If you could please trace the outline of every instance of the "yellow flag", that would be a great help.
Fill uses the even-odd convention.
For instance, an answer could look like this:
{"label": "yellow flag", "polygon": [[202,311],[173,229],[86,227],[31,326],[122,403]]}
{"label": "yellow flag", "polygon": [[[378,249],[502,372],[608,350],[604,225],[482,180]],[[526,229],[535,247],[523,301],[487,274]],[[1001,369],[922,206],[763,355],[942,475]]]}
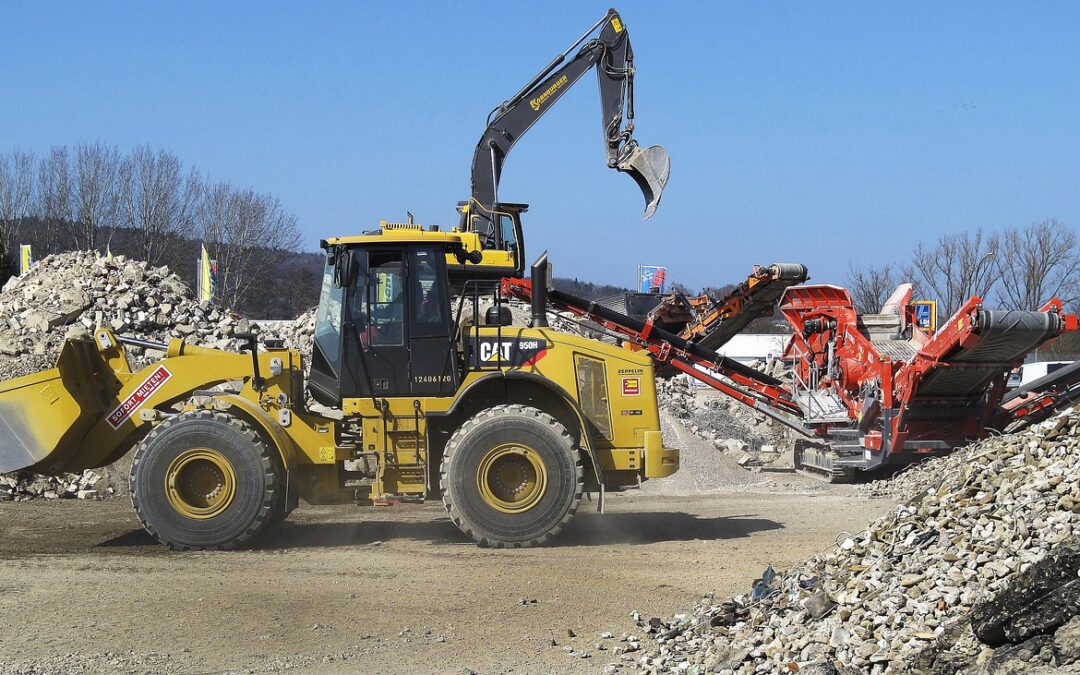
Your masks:
{"label": "yellow flag", "polygon": [[20,275],[25,274],[30,268],[33,262],[32,255],[31,245],[21,245],[20,250]]}
{"label": "yellow flag", "polygon": [[199,289],[198,298],[200,302],[212,302],[215,296],[217,281],[217,262],[210,259],[208,251],[203,243],[201,249],[201,253],[199,265]]}

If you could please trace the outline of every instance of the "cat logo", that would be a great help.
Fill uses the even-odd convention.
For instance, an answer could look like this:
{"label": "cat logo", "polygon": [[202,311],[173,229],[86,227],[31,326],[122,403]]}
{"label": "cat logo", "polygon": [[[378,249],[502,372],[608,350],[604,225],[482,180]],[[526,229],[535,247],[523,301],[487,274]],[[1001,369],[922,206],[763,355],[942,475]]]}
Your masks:
{"label": "cat logo", "polygon": [[533,338],[517,338],[498,340],[497,338],[483,337],[476,346],[470,355],[470,361],[476,365],[492,365],[522,367],[532,366],[546,355],[548,346],[546,340]]}

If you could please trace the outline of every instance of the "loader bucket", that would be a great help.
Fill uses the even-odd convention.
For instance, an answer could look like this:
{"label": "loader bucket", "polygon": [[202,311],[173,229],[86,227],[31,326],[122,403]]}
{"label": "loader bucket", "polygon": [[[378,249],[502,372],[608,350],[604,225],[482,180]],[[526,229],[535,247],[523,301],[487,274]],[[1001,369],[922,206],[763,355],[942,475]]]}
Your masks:
{"label": "loader bucket", "polygon": [[639,146],[634,146],[630,152],[616,164],[617,170],[627,173],[635,180],[642,192],[646,202],[644,218],[648,219],[653,215],[659,203],[670,174],[670,159],[667,151],[661,146],[656,145],[643,149]]}
{"label": "loader bucket", "polygon": [[87,431],[103,416],[106,405],[100,383],[94,379],[98,376],[111,377],[111,372],[101,359],[93,341],[69,340],[64,346],[55,368],[0,383],[0,474],[30,467],[39,473],[54,474],[62,472],[69,459],[76,454]]}

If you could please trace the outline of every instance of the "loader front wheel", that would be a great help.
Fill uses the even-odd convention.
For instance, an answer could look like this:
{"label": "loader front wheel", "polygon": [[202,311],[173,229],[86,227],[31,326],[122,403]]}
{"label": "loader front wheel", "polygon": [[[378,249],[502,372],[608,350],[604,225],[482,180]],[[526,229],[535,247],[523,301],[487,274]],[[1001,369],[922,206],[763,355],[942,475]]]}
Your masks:
{"label": "loader front wheel", "polygon": [[495,406],[479,413],[467,421],[453,433],[445,448],[440,475],[444,505],[456,526],[483,546],[517,548],[541,545],[560,532],[577,511],[583,490],[583,472],[581,459],[567,430],[551,416],[535,408],[515,404]]}
{"label": "loader front wheel", "polygon": [[269,524],[282,504],[283,481],[276,456],[256,432],[245,421],[221,412],[200,410],[182,413],[159,424],[137,446],[130,477],[130,494],[135,511],[148,532],[173,549],[218,550],[230,549],[247,544]]}

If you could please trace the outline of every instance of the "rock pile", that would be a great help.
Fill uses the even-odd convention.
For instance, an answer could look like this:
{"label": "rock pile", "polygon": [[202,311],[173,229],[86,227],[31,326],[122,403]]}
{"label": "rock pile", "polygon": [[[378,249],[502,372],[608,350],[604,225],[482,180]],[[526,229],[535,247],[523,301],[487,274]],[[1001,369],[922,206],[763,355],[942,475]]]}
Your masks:
{"label": "rock pile", "polygon": [[686,375],[678,375],[673,378],[657,378],[657,390],[658,402],[662,410],[683,421],[694,434],[711,443],[719,450],[730,454],[745,466],[769,463],[777,459],[779,453],[791,445],[791,439],[786,429],[774,421],[739,402],[711,390],[705,390],[699,394],[690,385]]}
{"label": "rock pile", "polygon": [[[721,601],[707,595],[693,613],[640,623],[654,641],[644,656],[631,653],[622,657],[644,672],[750,673],[771,672],[872,672],[983,670],[996,663],[1005,672],[1027,672],[1029,666],[1070,663],[1077,632],[1076,619],[1058,628],[1042,619],[1019,620],[1020,627],[1040,624],[1043,632],[1032,638],[1030,630],[1015,629],[1008,638],[1009,614],[1036,601],[1008,602],[1010,595],[1034,586],[1025,577],[1076,579],[1078,571],[1059,562],[1041,563],[1059,571],[1057,577],[1040,571],[1039,565],[1058,545],[1070,547],[1080,531],[1080,410],[1074,408],[1015,434],[988,439],[912,470],[902,483],[911,490],[904,503],[860,533],[840,535],[837,544],[780,575],[768,568],[749,593]],[[1080,609],[1076,587],[1069,585],[1045,592],[1038,601],[1056,607],[1057,624]],[[1001,646],[996,652],[972,630],[972,607],[987,602],[992,609],[975,612],[991,630],[1005,634],[1004,642],[1027,640],[1018,646]],[[1034,660],[1008,669],[1000,663],[1011,658]],[[1049,637],[1052,628],[1062,635]],[[1056,560],[1074,560],[1057,554]]]}
{"label": "rock pile", "polygon": [[283,327],[279,332],[280,337],[285,340],[286,346],[300,351],[305,359],[305,364],[309,363],[313,348],[316,316],[318,307],[310,309],[303,313],[293,321]]}
{"label": "rock pile", "polygon": [[58,477],[39,476],[28,471],[22,471],[0,476],[0,501],[23,501],[39,497],[47,499],[73,498],[84,499],[100,499],[115,493],[115,488],[110,485],[107,477],[92,470],[86,470],[80,474],[68,474]]}
{"label": "rock pile", "polygon": [[[156,267],[119,256],[108,259],[92,252],[72,252],[50,256],[36,263],[26,275],[10,279],[0,293],[0,380],[16,377],[53,366],[65,338],[88,337],[96,325],[105,325],[119,333],[162,342],[171,337],[183,337],[193,342],[224,349],[235,347],[234,334],[250,331],[250,323],[240,316],[211,305],[198,303],[187,285],[166,267]],[[139,358],[141,350],[129,349],[129,354]]]}

